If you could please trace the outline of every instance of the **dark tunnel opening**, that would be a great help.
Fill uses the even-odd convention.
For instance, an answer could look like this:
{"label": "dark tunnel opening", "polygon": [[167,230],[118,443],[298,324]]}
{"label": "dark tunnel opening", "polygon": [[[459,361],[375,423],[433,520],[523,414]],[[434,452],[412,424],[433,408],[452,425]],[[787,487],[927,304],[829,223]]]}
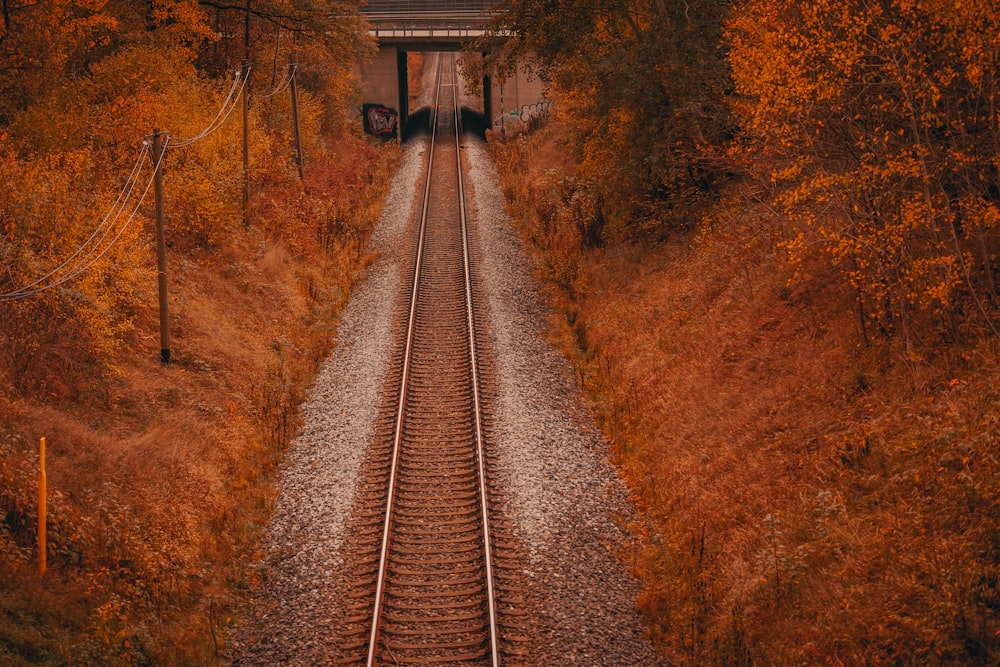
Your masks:
{"label": "dark tunnel opening", "polygon": [[[428,133],[430,129],[431,109],[427,107],[422,107],[411,112],[408,117],[402,132],[402,141],[407,142],[413,138]],[[486,122],[482,112],[466,107],[461,107],[461,120],[463,133],[474,134],[485,140]]]}

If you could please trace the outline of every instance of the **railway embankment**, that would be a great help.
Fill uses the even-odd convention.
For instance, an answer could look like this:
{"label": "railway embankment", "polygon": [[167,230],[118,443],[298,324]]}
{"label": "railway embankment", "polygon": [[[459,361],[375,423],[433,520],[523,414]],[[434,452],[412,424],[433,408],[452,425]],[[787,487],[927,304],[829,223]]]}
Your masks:
{"label": "railway embankment", "polygon": [[997,341],[961,335],[934,354],[915,357],[890,334],[860,331],[852,294],[839,290],[822,263],[806,266],[798,280],[783,248],[782,220],[736,185],[703,207],[689,230],[658,238],[608,225],[588,239],[593,210],[561,147],[557,122],[539,133],[492,145],[502,175],[507,202],[550,310],[548,336],[569,358],[601,430],[612,442],[613,457],[641,511],[633,528],[641,536],[629,559],[642,581],[640,605],[661,648],[678,664],[989,664],[996,651],[995,622],[1000,544],[997,540],[999,498]]}
{"label": "railway embankment", "polygon": [[[106,358],[92,353],[90,332],[73,317],[49,319],[38,300],[6,305],[0,321],[4,373],[12,359],[22,364],[15,381],[0,388],[0,664],[207,664],[223,652],[239,600],[258,575],[254,568],[261,530],[271,512],[276,467],[298,423],[297,410],[322,360],[336,341],[337,321],[360,272],[373,258],[362,244],[377,218],[397,149],[377,149],[354,137],[332,137],[328,153],[307,168],[309,195],[298,184],[273,183],[255,192],[254,226],[224,234],[209,248],[174,245],[168,249],[173,354],[169,365],[161,364],[154,280],[140,275],[130,326]],[[35,529],[39,437],[47,437],[48,523],[48,572],[38,575]],[[350,192],[354,202],[351,215],[330,205]],[[294,219],[287,235],[276,223]],[[63,303],[75,286],[55,295]],[[231,203],[217,192],[219,205]]]}

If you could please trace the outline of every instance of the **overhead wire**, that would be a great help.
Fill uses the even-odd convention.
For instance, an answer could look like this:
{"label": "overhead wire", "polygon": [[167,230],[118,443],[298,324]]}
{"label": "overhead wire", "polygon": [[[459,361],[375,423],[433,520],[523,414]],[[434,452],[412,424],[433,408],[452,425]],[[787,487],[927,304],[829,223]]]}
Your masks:
{"label": "overhead wire", "polygon": [[173,142],[173,148],[182,148],[190,145],[210,135],[223,125],[236,106],[236,102],[239,98],[248,83],[251,67],[248,63],[245,70],[242,68],[238,69],[232,85],[227,96],[214,119],[199,133],[189,138],[179,138]]}
{"label": "overhead wire", "polygon": [[[167,135],[152,173],[142,193],[125,222],[107,245],[97,255],[92,256],[96,249],[110,234],[114,227],[113,225],[107,228],[96,245],[89,251],[84,259],[71,269],[69,273],[46,285],[26,291],[16,291],[11,293],[0,295],[0,301],[9,301],[23,299],[59,286],[77,277],[94,265],[99,260],[115,245],[132,223],[154,182],[156,173],[161,167],[169,140]],[[143,154],[148,153],[148,145],[144,144]]]}
{"label": "overhead wire", "polygon": [[[75,267],[72,271],[55,282],[34,290],[26,296],[31,296],[38,293],[61,285],[79,276],[103,257],[117,242],[131,225],[137,213],[154,182],[156,173],[160,168],[166,152],[166,145],[170,138],[167,137],[152,173],[142,193],[122,227],[108,245],[95,256],[91,257],[93,250],[89,252],[86,259]],[[98,245],[111,233],[113,227],[106,230]]]}
{"label": "overhead wire", "polygon": [[[169,135],[164,138],[164,143],[162,147],[160,156],[155,165],[148,181],[139,199],[136,203],[124,224],[115,236],[107,246],[91,260],[78,268],[66,278],[62,282],[76,277],[88,269],[95,263],[101,259],[117,242],[131,225],[155,180],[156,173],[161,167],[166,151],[166,147],[169,142]],[[110,227],[102,238],[102,242],[110,233],[111,229]]]}
{"label": "overhead wire", "polygon": [[10,294],[28,290],[36,285],[41,283],[64,268],[78,256],[93,240],[110,220],[116,220],[120,213],[119,209],[124,207],[130,197],[138,178],[144,160],[148,151],[148,144],[144,143],[129,176],[111,207],[89,237],[61,264],[53,269],[48,273],[30,283],[12,291]]}
{"label": "overhead wire", "polygon": [[281,82],[271,91],[265,94],[260,94],[255,97],[264,99],[269,98],[282,92],[287,89],[295,75],[298,68],[297,64],[291,66]]}
{"label": "overhead wire", "polygon": [[225,120],[223,116],[234,97],[234,95],[241,82],[243,72],[242,67],[236,70],[232,85],[216,116],[202,131],[190,138],[178,138],[174,143],[175,148],[185,146],[195,142],[208,135],[220,124]]}
{"label": "overhead wire", "polygon": [[[111,207],[86,240],[68,257],[60,264],[49,272],[30,283],[21,286],[5,294],[0,294],[0,299],[7,300],[18,298],[22,295],[29,296],[37,292],[33,288],[61,272],[84,252],[109,224],[113,228],[132,195],[142,170],[142,166],[149,151],[148,143],[144,143],[129,176]],[[85,261],[93,253],[92,249],[81,261]],[[99,245],[107,235],[106,231],[97,244]]]}
{"label": "overhead wire", "polygon": [[[166,154],[168,145],[174,148],[186,147],[212,134],[224,124],[236,106],[236,102],[248,84],[251,64],[236,71],[232,85],[215,118],[199,133],[191,137],[171,141],[170,135],[165,133],[164,142],[151,175],[142,193],[125,222],[109,242],[98,252],[102,245],[115,230],[118,220],[126,209],[141,175],[143,164],[150,151],[149,141],[145,141],[126,181],[111,207],[89,236],[74,252],[55,268],[32,282],[0,295],[0,302],[24,299],[64,284],[82,274],[107,254],[131,225],[151,187]],[[260,97],[270,97],[289,87],[298,65],[291,68],[283,81],[272,91]]]}

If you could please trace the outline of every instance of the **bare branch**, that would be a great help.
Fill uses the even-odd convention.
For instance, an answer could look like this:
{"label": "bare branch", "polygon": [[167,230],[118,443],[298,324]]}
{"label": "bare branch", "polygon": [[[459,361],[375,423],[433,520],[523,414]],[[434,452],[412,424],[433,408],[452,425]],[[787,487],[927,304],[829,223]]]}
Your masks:
{"label": "bare branch", "polygon": [[232,11],[246,12],[290,32],[300,33],[305,31],[302,25],[306,21],[305,17],[263,11],[245,7],[241,5],[227,4],[210,0],[198,0],[198,4],[202,6],[207,6],[222,11],[234,10]]}

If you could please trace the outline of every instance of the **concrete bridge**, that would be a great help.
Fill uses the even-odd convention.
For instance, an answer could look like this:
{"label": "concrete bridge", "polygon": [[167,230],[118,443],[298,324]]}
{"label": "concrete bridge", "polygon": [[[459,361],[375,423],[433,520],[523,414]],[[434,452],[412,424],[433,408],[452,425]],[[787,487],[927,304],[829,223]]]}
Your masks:
{"label": "concrete bridge", "polygon": [[492,2],[479,0],[449,0],[432,2],[427,0],[370,0],[367,6],[362,8],[372,27],[371,34],[377,38],[381,45],[391,45],[405,51],[429,50],[438,51],[459,50],[466,43],[482,35],[481,25],[489,18],[487,12]]}
{"label": "concrete bridge", "polygon": [[[488,20],[493,0],[370,0],[361,10],[371,24],[370,33],[379,43],[378,55],[362,70],[363,103],[367,129],[371,129],[372,121],[383,132],[390,124],[376,119],[375,114],[398,113],[398,128],[404,127],[408,116],[407,53],[418,51],[458,51],[483,34],[483,26]],[[512,113],[536,104],[544,99],[541,83],[527,76],[525,71],[519,70],[515,76],[500,80],[487,76],[483,82],[483,108],[475,110],[482,112],[487,127],[503,122]]]}

